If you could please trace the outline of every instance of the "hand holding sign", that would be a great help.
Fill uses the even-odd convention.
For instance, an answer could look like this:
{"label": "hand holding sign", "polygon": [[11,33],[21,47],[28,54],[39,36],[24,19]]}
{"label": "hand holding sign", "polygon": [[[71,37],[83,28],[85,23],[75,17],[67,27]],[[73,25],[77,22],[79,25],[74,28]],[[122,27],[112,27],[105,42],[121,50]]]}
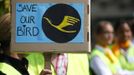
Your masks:
{"label": "hand holding sign", "polygon": [[60,24],[58,25],[56,25],[52,24],[52,23],[49,18],[45,17],[43,18],[46,19],[51,26],[54,27],[60,31],[66,33],[75,33],[77,31],[75,30],[71,30],[67,31],[69,30],[64,30],[63,28],[68,26],[72,26],[75,25],[75,22],[76,24],[79,20],[80,22],[80,20],[74,17],[70,16],[64,16],[64,18]]}

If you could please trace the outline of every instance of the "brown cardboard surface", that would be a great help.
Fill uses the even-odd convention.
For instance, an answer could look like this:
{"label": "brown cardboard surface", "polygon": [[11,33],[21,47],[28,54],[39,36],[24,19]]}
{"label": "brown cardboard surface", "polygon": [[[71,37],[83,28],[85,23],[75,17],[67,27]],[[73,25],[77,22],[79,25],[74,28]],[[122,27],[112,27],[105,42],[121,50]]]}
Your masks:
{"label": "brown cardboard surface", "polygon": [[[11,0],[12,10],[11,8],[12,12],[12,30],[11,45],[11,50],[19,52],[32,52],[30,51],[35,52],[77,52],[75,53],[80,52],[89,52],[90,50],[90,34],[89,30],[90,32],[90,27],[88,16],[89,15],[87,10],[88,0]],[[15,25],[16,27],[16,3],[19,3],[17,2],[22,3],[20,2],[25,3],[66,3],[64,4],[73,3],[84,3],[85,6],[84,7],[85,11],[84,16],[84,43],[82,44],[65,43],[64,44],[60,43],[55,43],[51,44],[47,43],[16,43],[15,38],[16,40],[16,33],[15,35],[16,31],[15,32],[16,28]]]}

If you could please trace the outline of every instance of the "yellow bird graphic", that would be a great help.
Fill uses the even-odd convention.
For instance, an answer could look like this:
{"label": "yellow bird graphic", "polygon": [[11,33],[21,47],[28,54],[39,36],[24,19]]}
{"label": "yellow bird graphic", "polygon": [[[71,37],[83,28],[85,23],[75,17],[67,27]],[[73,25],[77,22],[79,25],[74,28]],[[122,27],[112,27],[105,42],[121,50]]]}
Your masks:
{"label": "yellow bird graphic", "polygon": [[62,32],[67,33],[75,33],[77,31],[75,30],[69,30],[69,31],[62,28],[69,26],[73,26],[74,25],[79,21],[80,21],[80,20],[74,17],[70,16],[64,16],[64,18],[60,24],[59,25],[55,25],[51,22],[49,18],[45,17],[42,17],[46,20],[47,20],[50,25],[55,28]]}

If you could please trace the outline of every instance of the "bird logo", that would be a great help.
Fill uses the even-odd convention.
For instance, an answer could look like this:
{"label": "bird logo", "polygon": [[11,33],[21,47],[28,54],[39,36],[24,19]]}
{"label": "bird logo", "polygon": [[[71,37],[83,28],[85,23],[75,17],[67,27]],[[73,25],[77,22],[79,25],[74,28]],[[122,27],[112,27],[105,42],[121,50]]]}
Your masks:
{"label": "bird logo", "polygon": [[78,11],[72,6],[68,4],[64,4],[60,3],[61,4],[55,4],[49,7],[44,13],[42,17],[42,28],[43,32],[48,39],[57,43],[66,43],[72,40],[76,37],[79,32],[81,28],[81,17]]}
{"label": "bird logo", "polygon": [[75,33],[77,31],[75,30],[69,30],[69,31],[62,28],[64,28],[68,26],[74,26],[79,20],[80,22],[80,20],[74,17],[70,16],[64,16],[64,18],[60,24],[58,25],[54,25],[50,19],[46,17],[42,17],[46,20],[47,20],[48,23],[53,27],[57,29],[62,32],[67,33]]}

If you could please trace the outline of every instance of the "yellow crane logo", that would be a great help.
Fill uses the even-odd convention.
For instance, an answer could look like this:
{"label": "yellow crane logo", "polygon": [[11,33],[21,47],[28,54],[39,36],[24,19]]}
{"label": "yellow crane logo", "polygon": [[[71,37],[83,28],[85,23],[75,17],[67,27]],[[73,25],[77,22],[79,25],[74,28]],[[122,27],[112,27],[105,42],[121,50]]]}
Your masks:
{"label": "yellow crane logo", "polygon": [[56,4],[51,6],[44,12],[44,13],[42,17],[42,29],[46,37],[51,40],[57,43],[65,43],[70,41],[74,39],[77,35],[81,29],[81,17],[78,11],[72,6],[68,4]]}
{"label": "yellow crane logo", "polygon": [[51,26],[62,32],[67,33],[75,33],[77,31],[75,30],[68,30],[62,29],[68,26],[74,26],[77,22],[81,21],[80,20],[74,17],[70,16],[64,16],[64,18],[60,24],[58,25],[54,25],[50,19],[46,17],[43,17]]}

